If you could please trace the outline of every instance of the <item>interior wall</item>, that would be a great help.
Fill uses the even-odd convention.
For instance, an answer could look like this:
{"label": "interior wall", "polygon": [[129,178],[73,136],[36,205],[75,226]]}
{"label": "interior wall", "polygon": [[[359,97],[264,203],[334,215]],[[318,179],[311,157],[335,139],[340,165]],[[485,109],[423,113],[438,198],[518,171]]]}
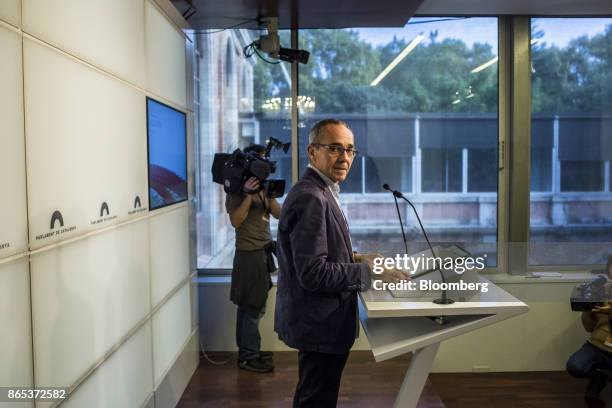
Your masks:
{"label": "interior wall", "polygon": [[[0,353],[0,383],[9,386],[47,386],[70,387],[71,393],[61,406],[78,407],[139,407],[159,400],[156,406],[174,406],[197,364],[197,354],[190,352],[197,334],[196,299],[190,262],[189,202],[150,212],[148,206],[146,103],[147,95],[187,114],[188,121],[193,121],[193,103],[187,101],[187,88],[193,85],[187,68],[194,51],[184,34],[156,3],[167,0],[92,0],[77,2],[70,0],[3,0],[0,4],[0,184],[3,200],[0,213],[0,324],[9,329],[0,332],[0,348],[11,353]],[[155,391],[161,386],[179,359],[182,379],[169,394],[155,399]],[[193,138],[193,124],[188,124],[188,138]],[[189,364],[183,360],[188,350]]]}
{"label": "interior wall", "polygon": [[[571,290],[577,283],[533,283],[500,284],[502,288],[529,305],[529,312],[441,343],[432,372],[455,372],[490,371],[494,372],[517,371],[549,371],[564,370],[567,359],[588,337],[580,322],[580,314],[570,310],[569,301]],[[200,338],[205,351],[236,351],[234,336],[236,307],[229,301],[229,283],[213,283],[201,277],[203,281],[199,286],[200,310],[216,310],[214,314],[200,314]],[[269,293],[265,316],[261,322],[262,349],[280,351],[291,350],[278,339],[273,327],[276,286]],[[369,345],[362,329],[353,350],[370,350]],[[218,319],[220,315],[226,316],[226,319]]]}

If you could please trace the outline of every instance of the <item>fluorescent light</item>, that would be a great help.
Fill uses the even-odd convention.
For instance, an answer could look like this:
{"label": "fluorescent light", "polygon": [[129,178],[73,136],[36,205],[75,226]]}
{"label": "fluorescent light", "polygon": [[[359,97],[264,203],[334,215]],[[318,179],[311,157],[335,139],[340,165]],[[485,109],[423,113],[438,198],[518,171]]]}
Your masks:
{"label": "fluorescent light", "polygon": [[[496,63],[498,61],[498,57],[497,56],[479,66],[470,71],[472,72],[470,73],[476,73],[481,71]],[[534,45],[540,41],[537,39],[533,39],[530,41],[530,45]]]}
{"label": "fluorescent light", "polygon": [[412,40],[405,48],[372,82],[369,86],[375,86],[379,84],[388,74],[394,68],[426,37],[420,34]]}
{"label": "fluorescent light", "polygon": [[471,70],[471,73],[476,73],[481,71],[496,63],[498,61],[498,57],[497,56],[495,57],[481,65]]}

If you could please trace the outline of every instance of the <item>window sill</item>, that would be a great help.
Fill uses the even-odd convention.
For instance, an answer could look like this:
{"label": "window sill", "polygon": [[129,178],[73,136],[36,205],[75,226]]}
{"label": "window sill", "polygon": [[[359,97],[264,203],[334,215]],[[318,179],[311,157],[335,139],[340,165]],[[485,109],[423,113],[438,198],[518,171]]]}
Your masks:
{"label": "window sill", "polygon": [[[198,276],[197,279],[198,286],[216,286],[231,285],[231,275],[208,275],[206,276]],[[273,285],[276,286],[278,277],[276,272],[271,275]]]}
{"label": "window sill", "polygon": [[536,277],[525,275],[492,274],[484,274],[484,276],[496,284],[537,284],[560,283],[582,283],[593,279],[598,275],[586,272],[560,272],[563,276],[553,277]]}

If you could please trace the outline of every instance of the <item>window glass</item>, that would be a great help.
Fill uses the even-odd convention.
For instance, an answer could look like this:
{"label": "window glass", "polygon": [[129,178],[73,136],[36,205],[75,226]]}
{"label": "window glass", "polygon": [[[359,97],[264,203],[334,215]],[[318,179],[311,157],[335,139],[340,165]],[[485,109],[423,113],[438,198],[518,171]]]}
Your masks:
{"label": "window glass", "polygon": [[454,148],[437,148],[435,149],[421,149],[422,159],[422,192],[451,192],[462,193],[462,150]]}
{"label": "window glass", "polygon": [[468,163],[468,191],[473,192],[496,192],[497,188],[497,149],[493,148],[483,149],[485,148],[475,148],[468,151],[469,156]]}
{"label": "window glass", "polygon": [[531,265],[589,265],[606,263],[607,256],[612,250],[612,195],[610,191],[609,163],[612,157],[612,18],[533,18],[531,22],[531,46],[532,100],[530,239],[530,252],[529,261]]}
{"label": "window glass", "polygon": [[[231,268],[234,254],[235,235],[225,208],[225,194],[222,186],[212,182],[211,167],[215,153],[229,153],[238,148],[242,149],[253,143],[265,145],[270,136],[284,142],[289,142],[291,131],[289,101],[291,85],[290,76],[290,66],[286,64],[267,64],[255,55],[248,59],[243,57],[243,48],[259,37],[261,32],[238,29],[195,35],[198,54],[196,90],[198,109],[196,120],[197,137],[196,180],[197,211],[196,215],[198,268],[203,269]],[[291,166],[290,151],[285,153],[281,150],[273,150],[270,159],[276,162],[276,172],[269,178],[284,179],[289,190],[291,181]],[[289,44],[289,31],[280,31],[282,44]],[[271,218],[272,235],[276,236],[277,223]]]}
{"label": "window glass", "polygon": [[[341,202],[350,224],[352,241],[356,250],[389,254],[404,253],[393,197],[381,188],[383,182],[402,192],[415,204],[431,239],[437,243],[460,243],[477,257],[487,253],[489,266],[496,264],[498,99],[497,55],[498,31],[497,18],[413,18],[403,28],[376,28],[299,30],[299,47],[311,52],[309,64],[299,66],[299,88],[301,97],[314,102],[309,109],[299,109],[300,174],[305,170],[309,129],[319,120],[331,117],[344,120],[353,131],[359,155],[355,159],[348,178],[341,186]],[[425,241],[410,206],[399,202],[412,252],[422,250]]]}

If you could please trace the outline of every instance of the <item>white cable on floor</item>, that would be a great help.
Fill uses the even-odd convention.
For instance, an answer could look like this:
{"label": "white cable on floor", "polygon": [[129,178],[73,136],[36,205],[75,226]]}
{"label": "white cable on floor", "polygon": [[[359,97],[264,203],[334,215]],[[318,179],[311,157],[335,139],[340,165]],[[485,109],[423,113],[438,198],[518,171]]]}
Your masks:
{"label": "white cable on floor", "polygon": [[223,365],[229,362],[231,360],[229,359],[228,359],[224,361],[215,361],[210,358],[205,351],[201,341],[199,342],[200,346],[200,351],[203,355],[205,359],[209,362],[214,365]]}

